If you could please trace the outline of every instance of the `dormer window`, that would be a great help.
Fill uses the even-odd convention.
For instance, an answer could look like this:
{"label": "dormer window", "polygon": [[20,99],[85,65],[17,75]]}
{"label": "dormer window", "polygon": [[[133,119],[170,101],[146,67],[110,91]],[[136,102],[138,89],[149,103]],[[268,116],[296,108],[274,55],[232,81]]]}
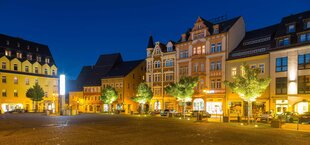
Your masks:
{"label": "dormer window", "polygon": [[280,39],[278,41],[278,46],[288,46],[290,43],[290,41],[288,37]]}
{"label": "dormer window", "polygon": [[295,32],[295,25],[294,24],[290,24],[289,26],[288,24],[287,33],[291,33]]}
{"label": "dormer window", "polygon": [[5,50],[5,56],[9,56],[10,58],[11,54],[11,51],[9,50]]}
{"label": "dormer window", "polygon": [[31,61],[32,59],[32,55],[31,54],[27,54],[27,59]]}
{"label": "dormer window", "polygon": [[151,53],[149,49],[147,52],[147,57],[149,57]]}
{"label": "dormer window", "polygon": [[17,52],[16,54],[17,58],[21,58],[20,59],[22,58],[22,53],[21,52]]}
{"label": "dormer window", "polygon": [[202,29],[201,28],[201,25],[198,25],[198,30]]}
{"label": "dormer window", "polygon": [[160,68],[160,61],[155,61],[155,62],[154,66],[155,65],[154,67],[156,68]]}
{"label": "dormer window", "polygon": [[172,48],[171,46],[167,48],[167,52],[169,52],[173,51],[173,46]]}
{"label": "dormer window", "polygon": [[37,61],[40,62],[41,62],[42,59],[41,56],[37,56]]}
{"label": "dormer window", "polygon": [[219,25],[214,25],[213,28],[213,32],[214,34],[218,34],[219,32]]}
{"label": "dormer window", "polygon": [[45,58],[45,63],[50,63],[50,59],[49,58]]}
{"label": "dormer window", "polygon": [[39,50],[38,46],[36,49],[37,53]]}
{"label": "dormer window", "polygon": [[305,22],[304,20],[304,29],[309,29],[310,27],[310,20],[306,20]]}
{"label": "dormer window", "polygon": [[20,43],[17,43],[17,47],[19,48],[20,47]]}
{"label": "dormer window", "polygon": [[10,45],[10,41],[7,40],[6,43],[6,45]]}

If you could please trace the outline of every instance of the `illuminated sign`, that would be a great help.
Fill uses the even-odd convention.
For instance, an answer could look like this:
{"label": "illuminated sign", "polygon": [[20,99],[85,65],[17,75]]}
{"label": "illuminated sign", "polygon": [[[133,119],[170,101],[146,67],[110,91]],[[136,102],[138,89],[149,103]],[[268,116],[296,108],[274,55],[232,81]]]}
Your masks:
{"label": "illuminated sign", "polygon": [[63,74],[61,75],[60,76],[60,95],[65,95],[65,75]]}

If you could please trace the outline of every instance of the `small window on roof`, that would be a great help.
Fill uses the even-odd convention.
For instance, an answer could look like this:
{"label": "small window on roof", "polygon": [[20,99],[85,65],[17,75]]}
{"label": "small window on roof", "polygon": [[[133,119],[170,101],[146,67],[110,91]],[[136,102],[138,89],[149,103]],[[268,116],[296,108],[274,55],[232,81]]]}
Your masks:
{"label": "small window on roof", "polygon": [[169,52],[173,51],[173,47],[171,46],[167,48],[168,53]]}
{"label": "small window on roof", "polygon": [[36,49],[37,53],[39,50],[38,46]]}
{"label": "small window on roof", "polygon": [[20,47],[20,43],[17,43],[17,47]]}
{"label": "small window on roof", "polygon": [[7,40],[6,43],[6,45],[9,45],[10,43],[11,42]]}
{"label": "small window on roof", "polygon": [[288,27],[287,32],[288,30],[288,34],[289,33],[295,32],[295,25],[294,24],[290,24]]}

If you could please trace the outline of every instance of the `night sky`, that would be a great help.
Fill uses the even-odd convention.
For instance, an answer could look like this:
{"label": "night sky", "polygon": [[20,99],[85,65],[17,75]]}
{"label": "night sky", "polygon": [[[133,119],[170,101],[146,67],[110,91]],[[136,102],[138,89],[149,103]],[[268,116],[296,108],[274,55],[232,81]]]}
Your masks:
{"label": "night sky", "polygon": [[0,33],[19,37],[48,45],[52,52],[54,58],[59,69],[59,73],[66,73],[69,79],[75,79],[83,65],[90,65],[94,64],[100,54],[108,53],[121,52],[124,60],[143,59],[145,56],[145,50],[148,38],[151,33],[156,41],[161,41],[165,43],[169,40],[178,40],[180,36],[187,28],[192,27],[198,16],[208,19],[227,14],[228,18],[239,16],[243,16],[246,23],[247,30],[251,30],[269,25],[274,24],[280,21],[281,17],[300,12],[310,9],[310,0],[223,0],[219,1],[213,0],[177,0],[173,1],[163,0],[110,0],[108,3],[107,0],[4,0],[0,0]]}

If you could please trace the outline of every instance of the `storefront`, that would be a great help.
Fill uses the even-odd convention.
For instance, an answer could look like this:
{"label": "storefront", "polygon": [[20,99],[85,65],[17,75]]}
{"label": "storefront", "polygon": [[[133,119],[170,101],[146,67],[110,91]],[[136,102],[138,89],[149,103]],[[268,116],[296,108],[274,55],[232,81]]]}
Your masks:
{"label": "storefront", "polygon": [[198,99],[194,99],[193,106],[193,110],[198,111],[206,110],[204,108],[204,100],[200,98],[196,98]]}
{"label": "storefront", "polygon": [[24,109],[24,108],[23,104],[19,103],[3,103],[2,105],[1,103],[1,108],[2,112],[7,112],[12,111],[18,109]]}
{"label": "storefront", "polygon": [[217,99],[207,99],[206,106],[206,111],[211,114],[223,114],[223,99],[219,98],[215,98]]}
{"label": "storefront", "polygon": [[281,114],[288,111],[288,100],[276,100],[276,114]]}
{"label": "storefront", "polygon": [[157,110],[161,110],[161,103],[157,100],[158,101],[154,102],[154,108],[152,109]]}
{"label": "storefront", "polygon": [[230,101],[228,104],[229,110],[229,114],[233,116],[241,116],[242,114],[242,101]]}
{"label": "storefront", "polygon": [[303,101],[305,102],[300,102],[295,104],[294,107],[294,112],[296,112],[300,114],[302,114],[306,112],[309,112],[309,102]]}

